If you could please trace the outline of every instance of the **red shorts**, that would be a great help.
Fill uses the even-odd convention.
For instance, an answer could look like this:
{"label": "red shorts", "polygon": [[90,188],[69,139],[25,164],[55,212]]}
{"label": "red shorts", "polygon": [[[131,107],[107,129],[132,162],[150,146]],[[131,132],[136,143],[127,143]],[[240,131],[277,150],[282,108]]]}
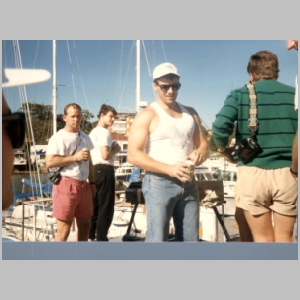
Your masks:
{"label": "red shorts", "polygon": [[93,213],[93,209],[92,194],[89,183],[86,181],[80,181],[67,177],[62,177],[58,185],[53,185],[53,192],[52,196],[53,204],[53,211],[52,216],[59,220],[72,220],[74,217],[79,218],[88,218],[92,217]]}

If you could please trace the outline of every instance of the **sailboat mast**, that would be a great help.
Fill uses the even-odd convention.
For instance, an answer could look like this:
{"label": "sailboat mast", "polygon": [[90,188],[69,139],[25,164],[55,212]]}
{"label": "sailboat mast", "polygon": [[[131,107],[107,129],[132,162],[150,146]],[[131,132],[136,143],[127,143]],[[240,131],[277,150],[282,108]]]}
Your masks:
{"label": "sailboat mast", "polygon": [[137,40],[136,43],[136,78],[136,111],[139,112],[140,102],[140,40]]}
{"label": "sailboat mast", "polygon": [[53,134],[56,133],[57,129],[56,114],[56,40],[53,40],[53,88],[52,92],[53,108]]}

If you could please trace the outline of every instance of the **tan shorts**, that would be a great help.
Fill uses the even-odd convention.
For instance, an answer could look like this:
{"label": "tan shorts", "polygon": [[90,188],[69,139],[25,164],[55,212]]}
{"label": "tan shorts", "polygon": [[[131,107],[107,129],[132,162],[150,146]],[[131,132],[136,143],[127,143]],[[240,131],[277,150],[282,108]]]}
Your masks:
{"label": "tan shorts", "polygon": [[297,182],[290,172],[289,168],[274,169],[268,170],[262,169],[255,167],[249,167],[243,166],[237,168],[236,199],[236,206],[248,211],[253,215],[258,215],[273,211],[283,215],[292,216],[296,216],[297,212],[296,203],[298,195],[298,186]]}

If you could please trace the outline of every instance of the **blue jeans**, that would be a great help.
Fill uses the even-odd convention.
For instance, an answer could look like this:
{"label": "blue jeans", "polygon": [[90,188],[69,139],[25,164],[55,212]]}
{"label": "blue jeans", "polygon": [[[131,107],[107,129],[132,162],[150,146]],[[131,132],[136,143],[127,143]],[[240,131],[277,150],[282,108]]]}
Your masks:
{"label": "blue jeans", "polygon": [[147,212],[147,231],[146,242],[156,242],[167,241],[169,232],[169,223],[172,216],[175,228],[175,241],[199,241],[199,199],[197,186],[195,181],[183,183],[177,179],[163,174],[147,172],[143,180],[142,189],[145,200]]}

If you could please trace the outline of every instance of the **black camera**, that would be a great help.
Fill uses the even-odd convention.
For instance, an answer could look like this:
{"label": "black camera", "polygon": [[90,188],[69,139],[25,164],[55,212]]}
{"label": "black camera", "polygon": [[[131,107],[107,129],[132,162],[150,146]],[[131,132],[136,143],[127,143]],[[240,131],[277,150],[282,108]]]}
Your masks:
{"label": "black camera", "polygon": [[47,176],[48,180],[49,180],[54,184],[58,184],[61,178],[61,176],[60,171],[52,171],[54,172],[50,172]]}
{"label": "black camera", "polygon": [[244,164],[246,164],[252,160],[261,150],[261,148],[256,142],[253,138],[246,138],[236,143],[233,148],[233,152],[230,154],[233,156],[237,156],[241,159]]}

